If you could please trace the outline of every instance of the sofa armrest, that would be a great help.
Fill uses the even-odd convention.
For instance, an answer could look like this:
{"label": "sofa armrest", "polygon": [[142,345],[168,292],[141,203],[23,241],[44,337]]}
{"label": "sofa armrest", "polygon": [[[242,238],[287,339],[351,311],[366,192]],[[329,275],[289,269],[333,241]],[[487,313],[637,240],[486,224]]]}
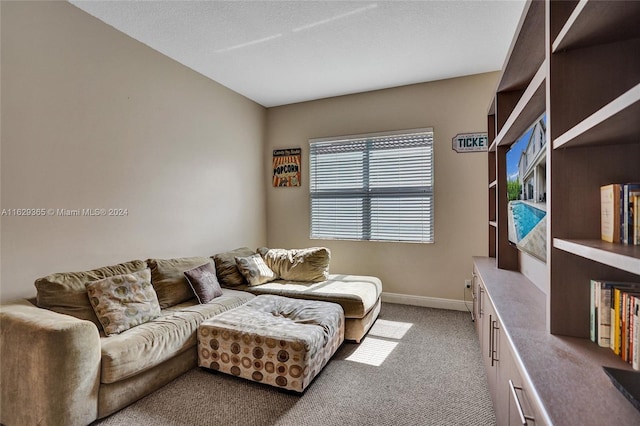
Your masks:
{"label": "sofa armrest", "polygon": [[36,425],[87,425],[97,418],[101,352],[99,331],[94,323],[37,307],[26,301],[0,307],[0,418],[0,422],[6,426],[31,424]]}

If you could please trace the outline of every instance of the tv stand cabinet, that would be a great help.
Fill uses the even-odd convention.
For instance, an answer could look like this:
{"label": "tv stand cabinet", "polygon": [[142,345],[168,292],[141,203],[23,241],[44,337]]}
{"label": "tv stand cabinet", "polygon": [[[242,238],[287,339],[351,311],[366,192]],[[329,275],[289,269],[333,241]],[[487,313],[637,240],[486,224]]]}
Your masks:
{"label": "tv stand cabinet", "polygon": [[[630,366],[619,359],[607,348],[600,348],[587,339],[554,335],[546,331],[546,295],[521,273],[496,268],[495,258],[483,257],[474,257],[474,277],[473,281],[474,315],[481,345],[483,358],[498,425],[604,425],[608,424],[627,425],[640,425],[640,413],[614,386],[601,368],[607,366],[630,370]],[[519,417],[518,402],[526,418],[524,424]],[[509,381],[519,389],[515,389],[518,401],[514,397]]]}

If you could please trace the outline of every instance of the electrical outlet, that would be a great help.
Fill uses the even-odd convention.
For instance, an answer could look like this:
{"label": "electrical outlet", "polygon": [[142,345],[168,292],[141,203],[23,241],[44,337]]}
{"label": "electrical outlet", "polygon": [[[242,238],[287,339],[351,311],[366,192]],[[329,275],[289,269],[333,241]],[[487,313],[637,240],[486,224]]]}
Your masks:
{"label": "electrical outlet", "polygon": [[466,289],[470,289],[471,287],[471,280],[467,279],[465,281],[465,287]]}

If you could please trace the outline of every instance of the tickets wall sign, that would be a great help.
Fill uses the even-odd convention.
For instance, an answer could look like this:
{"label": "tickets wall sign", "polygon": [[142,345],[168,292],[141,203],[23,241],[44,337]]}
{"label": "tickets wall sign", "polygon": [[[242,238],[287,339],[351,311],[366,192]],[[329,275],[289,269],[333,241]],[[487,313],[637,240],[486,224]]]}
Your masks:
{"label": "tickets wall sign", "polygon": [[301,174],[301,148],[290,148],[288,149],[278,149],[273,151],[273,169],[272,182],[274,187],[293,187],[300,186]]}
{"label": "tickets wall sign", "polygon": [[462,134],[457,134],[452,140],[452,149],[459,153],[462,152],[482,152],[488,150],[488,133],[464,133]]}

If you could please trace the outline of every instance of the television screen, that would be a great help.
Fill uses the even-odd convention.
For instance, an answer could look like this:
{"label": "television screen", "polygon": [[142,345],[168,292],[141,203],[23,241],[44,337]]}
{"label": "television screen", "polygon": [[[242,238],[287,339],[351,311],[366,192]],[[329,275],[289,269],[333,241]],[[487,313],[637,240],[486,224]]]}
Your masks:
{"label": "television screen", "polygon": [[508,208],[508,219],[509,241],[519,249],[532,255],[541,260],[546,262],[546,213],[547,209],[546,196],[546,115],[542,114],[529,128],[511,147],[506,156]]}

